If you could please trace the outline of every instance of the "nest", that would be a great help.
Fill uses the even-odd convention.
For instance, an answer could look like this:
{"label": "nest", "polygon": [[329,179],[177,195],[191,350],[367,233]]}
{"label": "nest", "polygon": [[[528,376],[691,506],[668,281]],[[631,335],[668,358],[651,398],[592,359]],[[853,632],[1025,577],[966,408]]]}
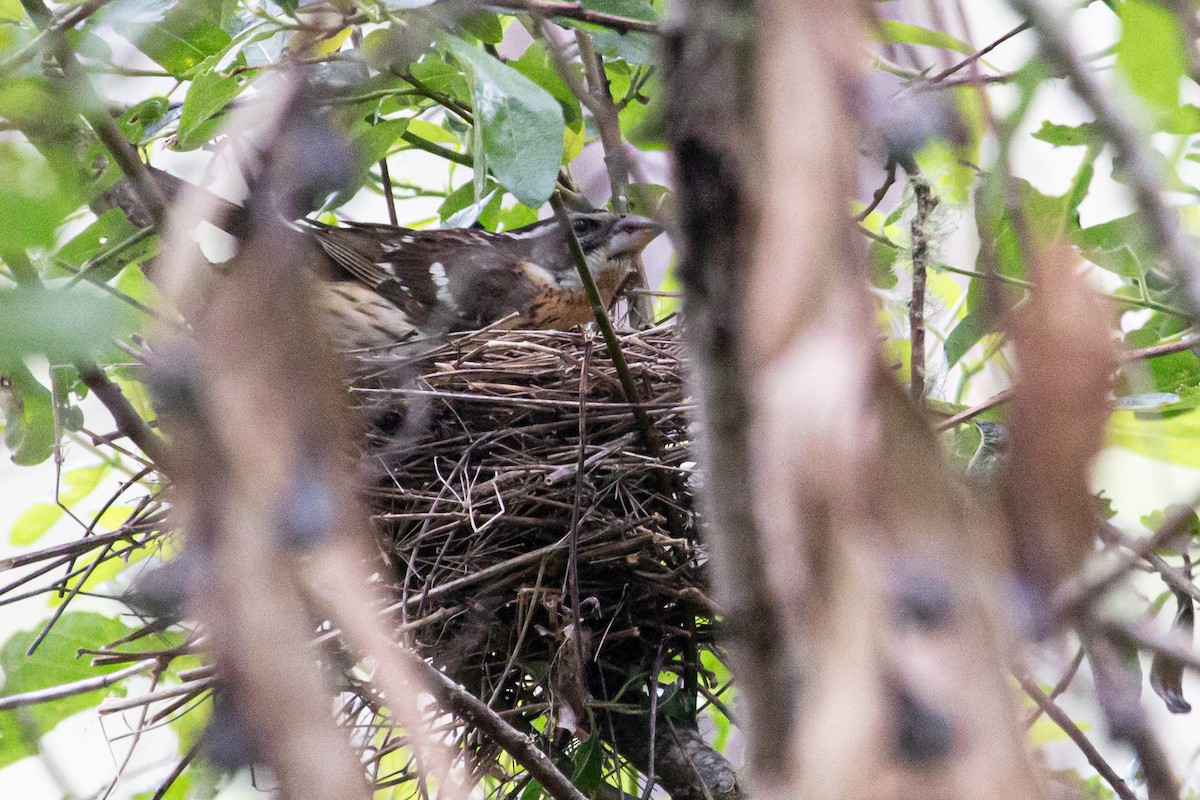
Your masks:
{"label": "nest", "polygon": [[560,726],[579,732],[588,703],[601,695],[609,703],[639,703],[660,671],[696,676],[698,648],[711,642],[711,609],[692,500],[693,459],[678,326],[619,333],[622,349],[657,441],[649,445],[625,398],[617,371],[600,336],[589,332],[487,331],[450,337],[407,358],[363,359],[353,393],[372,424],[364,457],[377,477],[368,499],[394,573],[395,610],[401,636],[480,696],[533,718],[548,711]]}

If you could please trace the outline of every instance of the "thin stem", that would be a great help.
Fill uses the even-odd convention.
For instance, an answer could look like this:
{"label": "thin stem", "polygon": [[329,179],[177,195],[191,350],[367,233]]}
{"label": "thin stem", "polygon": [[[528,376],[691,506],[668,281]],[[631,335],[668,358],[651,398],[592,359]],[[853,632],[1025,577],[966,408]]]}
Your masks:
{"label": "thin stem", "polygon": [[379,164],[382,186],[386,201],[386,205],[390,223],[394,226],[398,226],[398,217],[395,202],[394,192],[386,156],[380,160]]}
{"label": "thin stem", "polygon": [[[570,250],[593,311],[595,320],[605,341],[606,348],[644,445],[649,455],[657,461],[662,461],[662,449],[655,429],[640,400],[635,383],[606,310],[587,264],[586,258],[572,228],[560,189],[550,196],[550,202],[559,223],[565,233]],[[673,492],[667,473],[662,470],[655,470],[655,477],[664,502],[668,526],[673,536],[682,537],[682,523],[671,501]]]}
{"label": "thin stem", "polygon": [[868,205],[858,214],[854,218],[856,222],[863,222],[871,213],[875,211],[895,182],[898,164],[893,158],[889,158],[886,164],[886,176],[882,185],[877,189]]}

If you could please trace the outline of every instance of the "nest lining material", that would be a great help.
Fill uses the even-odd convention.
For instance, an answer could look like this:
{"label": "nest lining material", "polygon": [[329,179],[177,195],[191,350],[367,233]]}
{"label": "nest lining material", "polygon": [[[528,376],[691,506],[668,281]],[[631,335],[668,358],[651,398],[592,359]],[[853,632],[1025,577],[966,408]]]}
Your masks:
{"label": "nest lining material", "polygon": [[[568,650],[574,649],[575,602],[579,603],[585,669],[566,672],[646,678],[654,664],[678,674],[697,669],[696,648],[711,642],[711,614],[692,504],[693,470],[679,328],[667,326],[620,333],[622,350],[660,440],[661,460],[648,455],[602,339],[590,332],[488,331],[449,337],[407,358],[362,357],[352,392],[372,424],[365,456],[378,477],[368,498],[395,575],[395,611],[406,641],[447,669],[480,698],[498,700],[503,707],[545,711],[548,698],[559,717],[582,714],[580,691],[555,684]],[[572,601],[572,529],[577,529],[578,601]]]}

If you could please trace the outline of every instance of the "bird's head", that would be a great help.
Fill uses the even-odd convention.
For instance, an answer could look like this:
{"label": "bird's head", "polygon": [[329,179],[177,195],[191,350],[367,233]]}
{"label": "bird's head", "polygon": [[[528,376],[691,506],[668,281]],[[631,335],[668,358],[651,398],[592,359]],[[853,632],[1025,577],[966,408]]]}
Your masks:
{"label": "bird's head", "polygon": [[[604,211],[570,213],[571,226],[584,254],[591,273],[607,303],[632,267],[637,255],[662,232],[662,227],[652,219],[633,215],[621,215]],[[544,268],[563,286],[576,286],[579,282],[575,262],[569,249],[566,235],[557,219],[552,218],[510,232],[508,236],[515,242],[525,246],[528,260]]]}

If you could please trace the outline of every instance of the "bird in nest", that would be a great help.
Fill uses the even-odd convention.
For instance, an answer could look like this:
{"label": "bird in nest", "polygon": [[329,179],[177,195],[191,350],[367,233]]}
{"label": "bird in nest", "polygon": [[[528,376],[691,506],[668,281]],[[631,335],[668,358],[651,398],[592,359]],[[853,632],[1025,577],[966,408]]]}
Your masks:
{"label": "bird in nest", "polygon": [[[512,329],[567,329],[590,321],[594,314],[562,226],[555,217],[501,233],[472,228],[416,230],[381,224],[351,223],[333,226],[303,219],[298,226],[313,237],[332,263],[331,280],[323,285],[321,300],[332,341],[339,350],[363,350],[388,346],[447,331],[476,329],[493,324]],[[642,249],[662,231],[652,219],[602,211],[571,212],[569,220],[605,308],[610,308]]]}
{"label": "bird in nest", "polygon": [[[323,282],[321,297],[326,326],[336,349],[344,351],[382,348],[451,331],[476,330],[490,325],[523,329],[567,329],[589,322],[594,315],[563,228],[555,217],[503,232],[472,228],[418,230],[383,224],[345,222],[335,227],[310,219],[298,219],[294,226],[314,239],[327,258],[328,281]],[[642,250],[663,231],[653,219],[590,209],[569,211],[568,218],[606,310],[611,307]],[[247,233],[250,220],[246,209],[152,166],[148,169],[164,195],[174,201],[188,188],[214,208],[213,224],[242,239]],[[125,191],[104,201],[122,207],[131,218],[149,226],[151,218]]]}

